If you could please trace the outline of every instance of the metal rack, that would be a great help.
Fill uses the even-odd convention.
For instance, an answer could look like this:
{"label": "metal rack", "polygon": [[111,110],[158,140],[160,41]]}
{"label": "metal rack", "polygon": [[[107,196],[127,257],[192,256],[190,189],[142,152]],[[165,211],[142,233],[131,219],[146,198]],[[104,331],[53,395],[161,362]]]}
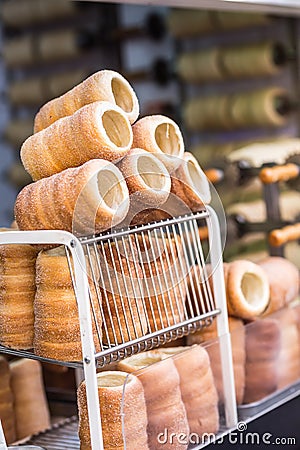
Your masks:
{"label": "metal rack", "polygon": [[[124,230],[118,230],[101,235],[77,239],[73,234],[62,231],[13,231],[0,233],[0,244],[59,244],[65,246],[78,307],[82,345],[83,363],[69,362],[65,364],[76,367],[83,365],[86,382],[92,449],[103,450],[100,411],[96,374],[96,368],[121,359],[138,352],[151,349],[207,326],[216,318],[218,334],[223,336],[220,345],[225,405],[226,426],[231,429],[237,423],[237,419],[233,373],[222,263],[222,249],[218,219],[216,214],[212,208],[208,207],[197,213]],[[208,228],[208,250],[204,252],[198,228],[201,222]],[[10,349],[0,348],[3,352],[50,361],[45,358],[38,358],[30,352],[18,352]],[[206,260],[209,255],[212,272],[212,286],[208,279]],[[194,282],[193,271],[194,265],[198,266],[199,283]],[[196,295],[198,299],[197,304],[192,300]]]}
{"label": "metal rack", "polygon": [[34,435],[28,439],[22,441],[20,444],[34,445],[38,445],[47,448],[47,450],[80,450],[80,444],[78,434],[78,419],[76,415],[55,424],[49,429]]}

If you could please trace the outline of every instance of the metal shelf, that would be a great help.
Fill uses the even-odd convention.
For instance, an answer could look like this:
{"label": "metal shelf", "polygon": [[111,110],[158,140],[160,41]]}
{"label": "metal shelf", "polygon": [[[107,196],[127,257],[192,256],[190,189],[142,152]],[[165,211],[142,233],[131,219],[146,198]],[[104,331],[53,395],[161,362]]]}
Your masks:
{"label": "metal shelf", "polygon": [[259,401],[248,404],[238,406],[238,412],[239,420],[247,422],[254,420],[284,404],[300,395],[300,379],[298,381],[287,387],[281,390],[275,392]]}
{"label": "metal shelf", "polygon": [[51,429],[46,430],[35,435],[34,435],[28,439],[22,441],[21,444],[36,445],[40,446],[46,450],[80,450],[80,444],[78,434],[78,418],[75,416],[71,416],[73,417],[61,421],[53,425]]}
{"label": "metal shelf", "polygon": [[[25,444],[38,445],[48,450],[67,450],[69,449],[76,450],[80,449],[78,434],[78,419],[75,415],[56,423],[52,428],[37,434],[19,443]],[[248,423],[256,419],[295,398],[300,394],[300,380],[295,383],[282,390],[276,392],[258,402],[247,405],[242,405],[238,407],[239,416],[239,420]],[[213,440],[209,440],[204,443],[190,447],[194,450],[199,450],[217,441],[231,432],[235,431],[235,428],[227,429],[221,428]]]}
{"label": "metal shelf", "polygon": [[[222,245],[218,218],[214,210],[208,206],[205,210],[184,216],[103,234],[99,236],[83,237],[79,240],[74,234],[59,230],[23,231],[11,231],[0,235],[1,244],[46,244],[64,245],[76,298],[81,332],[83,363],[65,363],[71,367],[83,365],[86,387],[92,449],[103,450],[100,409],[96,372],[97,366],[117,361],[138,352],[150,349],[190,333],[204,326],[209,326],[215,316],[219,336],[223,336],[221,352],[222,375],[224,383],[225,421],[228,429],[236,425],[237,421],[230,341],[226,311],[226,304],[222,264]],[[39,436],[39,441],[29,441],[49,450],[79,449],[77,436],[73,429],[77,426],[75,418],[72,423],[67,423],[68,427],[54,428]],[[63,362],[38,357],[30,352],[12,350],[1,346],[0,352],[61,364]],[[198,227],[201,221],[208,227],[208,239],[203,249]],[[212,285],[210,283],[207,271],[207,258],[211,259]],[[199,297],[199,302],[193,302],[190,289]],[[193,267],[198,267],[197,280],[193,277]]]}
{"label": "metal shelf", "polygon": [[[179,7],[203,9],[214,9],[232,11],[259,12],[272,14],[296,16],[300,17],[300,6],[298,0],[249,0],[245,1],[231,0],[105,0],[105,2],[116,3],[135,4],[159,6]],[[102,0],[93,0],[95,1],[102,2]]]}
{"label": "metal shelf", "polygon": [[11,348],[5,347],[0,345],[0,354],[7,354],[13,356],[15,356],[21,358],[25,358],[37,360],[41,362],[43,362],[60,365],[73,368],[82,368],[82,362],[69,362],[46,358],[41,357],[28,350],[16,350]]}

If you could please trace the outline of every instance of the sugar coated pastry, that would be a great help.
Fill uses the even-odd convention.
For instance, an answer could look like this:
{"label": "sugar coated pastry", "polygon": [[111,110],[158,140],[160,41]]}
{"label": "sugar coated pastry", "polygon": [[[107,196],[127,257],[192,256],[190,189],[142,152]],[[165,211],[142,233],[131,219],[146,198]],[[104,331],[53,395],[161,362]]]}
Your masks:
{"label": "sugar coated pastry", "polygon": [[[180,377],[175,365],[171,358],[162,360],[162,356],[154,352],[148,352],[135,355],[126,359],[118,364],[118,369],[130,373],[135,372],[143,385],[147,411],[148,425],[147,429],[148,433],[148,440],[149,450],[156,450],[162,449],[171,450],[186,450],[188,445],[188,438],[184,444],[178,437],[182,432],[184,436],[189,436],[189,427],[185,408],[182,400],[180,388]],[[166,428],[169,434],[174,432],[174,439],[172,443],[159,441],[159,436]]]}
{"label": "sugar coated pastry", "polygon": [[227,281],[227,299],[228,311],[231,315],[248,320],[258,316],[264,312],[269,303],[269,285],[267,277],[262,268],[256,264],[245,260],[238,260],[230,263],[229,267]]}
{"label": "sugar coated pastry", "polygon": [[[16,244],[8,245],[0,245],[0,341],[1,345],[18,349],[30,349],[33,345],[34,323],[34,314],[33,305],[35,293],[35,265],[37,253],[33,246]],[[12,230],[6,229],[0,229],[1,232],[9,232]]]}
{"label": "sugar coated pastry", "polygon": [[120,223],[125,217],[129,208],[129,195],[126,183],[120,171],[115,165],[104,160],[95,159],[88,162],[77,168],[67,169],[60,173],[28,185],[18,195],[15,206],[15,213],[17,224],[21,230],[57,229],[72,231],[77,234],[100,232]]}
{"label": "sugar coated pastry", "polygon": [[[37,257],[36,266],[36,286],[37,288],[34,303],[35,320],[34,327],[34,352],[40,356],[65,361],[82,361],[82,348],[77,304],[67,257],[64,247],[58,247],[47,251],[41,251]],[[89,266],[87,262],[90,299],[93,312],[91,317],[97,321],[92,321],[95,349],[100,352],[101,327],[102,321],[100,309],[101,305],[101,297],[100,304],[93,284]]]}
{"label": "sugar coated pastry", "polygon": [[131,198],[131,202],[140,203],[144,207],[158,206],[162,204],[167,200],[171,187],[171,181],[169,173],[163,163],[158,159],[156,155],[139,148],[131,149],[131,150],[121,161],[118,166],[123,174],[127,184]]}
{"label": "sugar coated pastry", "polygon": [[146,312],[144,306],[142,284],[143,284],[141,268],[138,259],[136,244],[132,238],[128,241],[118,242],[118,246],[114,243],[99,243],[98,248],[98,256],[97,260],[100,267],[99,282],[99,287],[102,297],[102,303],[103,313],[105,320],[103,324],[103,339],[105,343],[115,344],[138,338],[146,334],[147,330]]}
{"label": "sugar coated pastry", "polygon": [[11,384],[14,397],[14,406],[16,421],[17,439],[21,439],[50,427],[50,417],[43,381],[41,363],[37,361],[26,359],[20,359],[10,363],[11,377]]}
{"label": "sugar coated pastry", "polygon": [[[112,450],[128,448],[134,450],[148,450],[147,437],[147,414],[143,387],[141,381],[133,375],[120,371],[104,371],[97,374],[98,394],[101,407],[101,417],[104,446],[105,450]],[[77,393],[79,416],[79,428],[80,450],[91,450],[91,441],[87,405],[86,384],[84,380],[80,385]]]}
{"label": "sugar coated pastry", "polygon": [[50,101],[43,106],[35,117],[34,131],[37,132],[47,127],[60,118],[73,114],[79,109],[85,105],[99,101],[106,101],[121,108],[125,113],[131,123],[135,122],[139,114],[139,107],[138,100],[134,91],[128,82],[123,76],[116,72],[111,70],[103,70],[95,73],[85,80],[63,95]]}
{"label": "sugar coated pastry", "polygon": [[141,148],[152,153],[156,154],[170,171],[175,170],[179,165],[184,152],[184,144],[181,132],[177,124],[169,118],[161,115],[153,115],[144,117],[137,121],[133,126],[133,147]]}
{"label": "sugar coated pastry", "polygon": [[95,158],[115,161],[126,155],[132,145],[132,131],[129,120],[121,108],[108,102],[94,102],[81,108],[72,115],[62,118],[47,128],[29,137],[24,143],[21,149],[21,159],[25,168],[35,181],[62,171],[67,168],[79,166],[88,161]]}
{"label": "sugar coated pastry", "polygon": [[300,281],[298,268],[291,262],[284,258],[278,257],[269,257],[257,263],[263,269],[267,276],[270,287],[270,301],[268,306],[264,313],[265,315],[270,314],[282,308],[296,298],[299,292],[299,283]]}
{"label": "sugar coated pastry", "polygon": [[0,356],[0,418],[7,443],[12,443],[16,441],[15,417],[14,410],[13,400],[13,396],[10,384],[10,372],[9,365],[7,361],[4,357]]}
{"label": "sugar coated pastry", "polygon": [[157,351],[164,358],[172,356],[180,377],[180,387],[182,399],[185,406],[190,429],[190,433],[195,433],[200,436],[206,433],[218,433],[219,425],[218,396],[210,363],[209,356],[206,350],[198,344],[191,347],[171,347],[158,349]]}
{"label": "sugar coated pastry", "polygon": [[[245,386],[245,373],[246,351],[245,345],[246,333],[244,324],[242,320],[234,317],[229,317],[229,327],[231,340],[233,363],[233,369],[234,373],[236,398],[237,404],[241,404],[243,401]],[[209,357],[220,401],[224,402],[223,389],[223,385],[222,368],[220,354],[220,346],[217,340],[217,331],[216,320],[214,320],[212,324],[187,337],[187,345],[209,343],[206,347]]]}

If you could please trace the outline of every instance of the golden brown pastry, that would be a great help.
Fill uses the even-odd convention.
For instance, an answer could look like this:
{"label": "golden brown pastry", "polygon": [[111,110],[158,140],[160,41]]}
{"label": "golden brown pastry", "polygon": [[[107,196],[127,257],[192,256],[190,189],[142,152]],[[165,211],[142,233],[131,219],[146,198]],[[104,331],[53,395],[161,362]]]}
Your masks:
{"label": "golden brown pastry", "polygon": [[65,171],[26,186],[18,195],[15,206],[15,213],[17,224],[21,230],[58,229],[72,231],[76,234],[91,234],[95,232],[100,232],[120,223],[125,217],[129,208],[129,195],[126,183],[119,169],[113,164],[103,160],[92,160],[77,168],[66,169]]}
{"label": "golden brown pastry", "polygon": [[67,168],[79,166],[92,159],[102,159],[114,161],[126,155],[132,145],[132,131],[129,120],[121,108],[108,102],[94,102],[81,108],[72,115],[65,117],[43,130],[29,137],[24,143],[21,149],[21,159],[25,168],[35,181],[62,171]]}
{"label": "golden brown pastry", "polygon": [[183,321],[185,317],[185,311],[184,307],[186,292],[184,280],[185,273],[185,264],[181,259],[183,258],[182,251],[182,244],[178,238],[169,240],[166,242],[154,233],[141,236],[138,236],[139,247],[143,257],[142,265],[141,263],[144,285],[144,299],[151,332]]}
{"label": "golden brown pastry", "polygon": [[220,49],[213,47],[211,48],[203,49],[190,52],[185,52],[180,54],[176,65],[179,77],[185,81],[191,83],[196,83],[218,81],[223,79],[222,67],[220,63]]}
{"label": "golden brown pastry", "polygon": [[75,5],[68,1],[54,0],[50,2],[44,2],[44,0],[13,0],[4,4],[1,13],[2,20],[9,26],[18,28],[22,28],[27,25],[55,19],[62,17],[67,17],[73,15],[76,10]]}
{"label": "golden brown pastry", "polygon": [[[172,450],[187,449],[189,429],[185,408],[181,397],[180,386],[180,378],[175,365],[171,358],[162,360],[160,355],[154,352],[139,353],[122,361],[118,365],[118,369],[131,373],[143,368],[137,374],[143,386],[147,410],[148,425],[147,429],[148,433],[148,444],[150,450],[156,450],[161,449]],[[166,429],[169,435],[175,433],[173,443],[168,442],[162,443],[159,439],[160,434],[163,434]],[[180,433],[187,437],[187,441],[184,445],[178,438]]]}
{"label": "golden brown pastry", "polygon": [[283,64],[276,61],[276,52],[281,54],[283,50],[280,45],[272,41],[268,40],[269,41],[263,41],[250,44],[249,43],[240,45],[226,47],[221,50],[220,55],[222,63],[222,66],[228,78],[241,78],[267,76],[271,76],[279,73]]}
{"label": "golden brown pastry", "polygon": [[10,363],[11,377],[11,383],[14,399],[14,406],[16,422],[17,439],[21,439],[50,427],[50,417],[43,382],[41,364],[37,361],[26,359],[20,359]]}
{"label": "golden brown pastry", "polygon": [[190,131],[205,130],[228,130],[232,129],[232,120],[229,114],[230,108],[229,97],[225,95],[209,95],[198,98],[189,99],[184,106],[183,115],[185,125]]}
{"label": "golden brown pastry", "polygon": [[274,86],[253,91],[248,91],[232,95],[230,101],[230,113],[233,123],[233,128],[270,127],[277,127],[284,126],[288,120],[288,116],[279,112],[276,105],[282,100],[285,102],[288,101],[288,94],[283,88]]}
{"label": "golden brown pastry", "polygon": [[201,35],[207,33],[214,31],[215,29],[214,13],[209,10],[176,8],[172,8],[169,13],[167,17],[167,22],[170,33],[176,37],[180,38],[184,37]]}
{"label": "golden brown pastry", "polygon": [[133,147],[141,148],[152,153],[155,153],[161,160],[170,172],[174,170],[180,165],[184,150],[184,144],[181,132],[177,124],[169,118],[161,115],[153,115],[144,117],[137,121],[133,126]]}
{"label": "golden brown pastry", "polygon": [[280,351],[278,357],[278,371],[279,375],[278,384],[278,389],[282,389],[299,379],[300,375],[300,348],[298,324],[297,316],[293,308],[284,308],[276,317],[278,320],[281,331],[281,342]]}
{"label": "golden brown pastry", "polygon": [[210,203],[211,199],[210,187],[209,182],[206,176],[195,157],[190,152],[184,152],[179,166],[171,175],[171,190],[166,202],[160,205],[156,203],[159,208],[153,208],[145,209],[136,215],[134,219],[134,224],[140,224],[163,220],[165,219],[195,212],[205,209],[205,205]]}
{"label": "golden brown pastry", "polygon": [[200,167],[198,162],[192,154],[188,152],[184,152],[181,163],[175,172],[172,176],[172,182],[171,193],[177,197],[192,211],[198,211],[206,207],[204,205],[210,203],[211,198],[209,182],[206,176]]}
{"label": "golden brown pastry", "polygon": [[[36,251],[31,245],[21,245],[17,244],[9,245],[0,245],[0,341],[1,345],[18,349],[27,349],[32,348],[33,344],[34,315],[33,306],[35,291],[35,271]],[[1,229],[2,232],[9,232],[9,229]]]}
{"label": "golden brown pastry", "polygon": [[[231,341],[233,362],[233,367],[235,382],[235,391],[237,404],[241,404],[243,400],[245,385],[245,364],[246,360],[245,337],[245,328],[242,320],[233,317],[229,317],[229,328]],[[220,355],[220,346],[217,340],[217,331],[216,320],[214,320],[212,324],[195,333],[187,336],[187,345],[198,344],[204,344],[208,342],[206,346],[206,350],[209,354],[210,362],[218,394],[221,402],[224,402],[222,370]]]}
{"label": "golden brown pastry", "polygon": [[155,155],[142,149],[136,148],[130,151],[121,161],[118,165],[126,181],[130,196],[130,210],[127,218],[128,226],[134,216],[149,207],[159,206],[166,202],[169,195],[171,187],[171,178],[165,166]]}
{"label": "golden brown pastry", "polygon": [[[65,361],[82,361],[82,349],[78,311],[77,303],[72,282],[70,271],[67,258],[64,247],[59,247],[46,251],[41,251],[37,257],[36,266],[36,284],[37,288],[34,303],[35,320],[34,325],[34,352],[40,356]],[[96,351],[100,351],[100,345],[102,320],[100,310],[101,306],[99,303],[92,280],[89,266],[87,263],[89,278],[90,301],[93,306],[93,328],[94,342]],[[98,328],[100,336],[96,333]],[[94,320],[96,318],[97,327]]]}
{"label": "golden brown pastry", "polygon": [[16,440],[15,419],[13,403],[13,396],[10,385],[10,372],[9,365],[7,361],[4,357],[0,356],[0,418],[7,443],[12,443]]}
{"label": "golden brown pastry", "polygon": [[278,257],[269,257],[257,263],[261,266],[267,276],[270,287],[270,301],[268,306],[264,313],[264,316],[270,314],[282,308],[296,298],[299,292],[299,284],[300,280],[299,275],[299,269],[291,262],[284,258]]}
{"label": "golden brown pastry", "polygon": [[[189,314],[193,317],[196,315],[203,314],[210,310],[215,308],[214,303],[214,293],[213,282],[210,264],[206,264],[205,268],[203,270],[199,265],[195,265],[191,268],[187,277],[188,294],[187,296],[186,305],[189,311]],[[228,263],[223,263],[224,279],[225,284],[225,288],[226,288],[229,265]],[[213,328],[210,327],[207,331],[207,332]]]}
{"label": "golden brown pastry", "polygon": [[130,238],[127,242],[118,242],[118,246],[114,243],[104,243],[98,245],[98,261],[100,268],[99,286],[102,297],[103,314],[105,319],[105,323],[103,323],[103,342],[108,343],[115,344],[128,341],[145,335],[148,329],[143,299],[142,274],[141,268],[138,260],[137,249],[134,240]]}
{"label": "golden brown pastry", "polygon": [[269,285],[267,277],[265,273],[261,267],[249,261],[243,260],[238,260],[230,263],[228,272],[226,289],[227,293],[227,304],[229,314],[243,319],[250,320],[258,316],[264,312],[268,305],[269,301]]}
{"label": "golden brown pastry", "polygon": [[126,79],[118,73],[111,70],[102,70],[92,75],[85,80],[63,95],[50,101],[43,106],[35,117],[34,131],[37,132],[47,127],[60,118],[74,114],[79,109],[88,104],[100,101],[109,102],[113,110],[115,105],[122,109],[131,123],[135,122],[139,114],[139,109],[138,100],[134,91]]}
{"label": "golden brown pastry", "polygon": [[[120,371],[105,371],[97,374],[98,392],[100,404],[101,417],[104,448],[107,450],[122,450],[126,448],[134,450],[148,450],[147,437],[147,414],[143,388],[141,381],[136,377]],[[80,450],[91,450],[90,433],[87,406],[86,385],[84,380],[79,386],[77,395],[79,415],[79,426]],[[124,435],[123,432],[123,419],[124,421]],[[123,393],[124,384],[125,388]]]}
{"label": "golden brown pastry", "polygon": [[210,364],[209,356],[206,350],[198,345],[191,347],[178,347],[162,348],[156,351],[165,358],[173,355],[173,361],[176,367],[180,377],[180,387],[182,399],[186,409],[187,417],[190,429],[190,433],[195,433],[200,436],[204,433],[212,433],[216,434],[219,428],[218,394],[215,386],[214,379]]}
{"label": "golden brown pastry", "polygon": [[281,341],[281,332],[278,320],[269,318],[260,319],[246,326],[246,381],[244,399],[244,403],[251,403],[261,399],[275,391],[278,387],[279,375],[278,356],[280,351]]}

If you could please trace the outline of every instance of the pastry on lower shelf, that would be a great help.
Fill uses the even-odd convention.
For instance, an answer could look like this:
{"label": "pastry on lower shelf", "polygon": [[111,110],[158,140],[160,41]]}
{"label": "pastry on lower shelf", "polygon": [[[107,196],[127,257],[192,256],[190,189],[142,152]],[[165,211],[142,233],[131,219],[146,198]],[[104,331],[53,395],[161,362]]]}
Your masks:
{"label": "pastry on lower shelf", "polygon": [[17,440],[21,439],[50,427],[50,416],[46,397],[43,382],[41,364],[37,361],[26,359],[20,359],[10,363],[11,377],[11,383],[14,399],[14,406],[16,421]]}
{"label": "pastry on lower shelf", "polygon": [[[119,362],[118,369],[130,373],[135,372],[143,386],[146,403],[148,423],[148,444],[150,450],[155,450],[162,449],[171,450],[187,449],[188,444],[189,428],[185,407],[181,397],[180,386],[180,377],[172,358],[162,360],[162,356],[154,352],[147,352],[135,355]],[[167,429],[168,436],[172,434],[175,438],[163,443],[161,437]],[[180,435],[187,436],[186,443],[182,443]]]}
{"label": "pastry on lower shelf", "polygon": [[[82,361],[82,349],[77,302],[75,295],[67,257],[64,247],[59,247],[54,249],[40,252],[37,258],[36,265],[36,293],[34,303],[35,320],[34,325],[34,352],[40,356],[65,361]],[[94,342],[96,350],[100,350],[101,331],[102,321],[99,301],[93,284],[89,266],[88,267],[90,298],[91,306],[93,311],[92,318],[96,318],[96,322],[92,321]]]}
{"label": "pastry on lower shelf", "polygon": [[130,237],[127,241],[123,240],[116,243],[104,243],[100,242],[98,246],[98,262],[100,267],[99,286],[102,297],[102,303],[104,319],[103,328],[103,341],[106,343],[115,344],[129,341],[145,335],[148,330],[143,296],[142,277],[141,267],[138,260],[137,249],[134,240]]}
{"label": "pastry on lower shelf", "polygon": [[256,264],[246,260],[237,260],[229,264],[226,289],[227,295],[227,299],[228,313],[233,316],[247,320],[250,320],[262,314],[266,309],[269,303],[269,285],[267,277],[262,268]]}
{"label": "pastry on lower shelf", "polygon": [[144,299],[151,331],[153,331],[176,324],[184,320],[185,316],[185,303],[186,289],[184,280],[186,268],[183,256],[183,245],[178,237],[167,241],[154,232],[146,235],[138,235],[138,243],[140,251],[143,256],[143,260],[141,264],[144,286]]}
{"label": "pastry on lower shelf", "polygon": [[54,122],[63,117],[73,114],[79,109],[85,105],[99,101],[103,101],[110,102],[112,106],[117,105],[124,111],[131,123],[135,122],[139,114],[139,107],[138,100],[134,91],[126,79],[116,72],[111,70],[103,70],[95,73],[85,80],[63,95],[50,101],[43,106],[37,114],[35,118],[34,129],[35,133],[47,127]]}
{"label": "pastry on lower shelf", "polygon": [[281,348],[281,331],[279,321],[273,318],[260,319],[246,326],[246,381],[244,399],[244,403],[251,403],[259,400],[270,394],[276,390],[278,386],[279,376],[278,356]]}
{"label": "pastry on lower shelf", "polygon": [[[233,367],[235,382],[235,391],[237,404],[241,404],[243,400],[245,385],[245,364],[246,360],[245,339],[245,328],[242,320],[233,317],[229,317],[229,328],[231,340]],[[212,370],[219,397],[221,402],[224,402],[223,389],[223,383],[221,359],[220,350],[220,346],[217,340],[217,329],[216,318],[210,326],[206,327],[199,331],[187,337],[187,345],[198,344],[203,344],[208,343],[205,348],[209,355]]]}
{"label": "pastry on lower shelf", "polygon": [[[147,414],[143,387],[141,381],[136,377],[120,371],[105,371],[97,374],[98,393],[100,404],[101,417],[104,448],[107,450],[112,450],[128,448],[134,450],[148,450],[147,437]],[[86,384],[84,380],[79,386],[77,395],[79,415],[79,428],[80,450],[91,450],[91,442],[87,406]]]}
{"label": "pastry on lower shelf", "polygon": [[7,361],[4,357],[0,356],[0,418],[7,443],[13,443],[16,439],[15,419],[13,401],[13,396],[12,391],[10,385],[10,372],[9,365]]}
{"label": "pastry on lower shelf", "polygon": [[264,313],[264,316],[270,314],[282,308],[296,298],[299,293],[299,285],[300,281],[299,274],[299,269],[292,263],[285,258],[277,257],[268,257],[258,263],[263,269],[267,275],[270,287],[270,301],[268,306]]}
{"label": "pastry on lower shelf", "polygon": [[218,433],[219,427],[218,394],[215,386],[214,379],[210,364],[209,356],[206,350],[198,345],[191,347],[178,347],[162,348],[156,351],[163,356],[162,358],[173,356],[173,361],[179,374],[180,380],[180,389],[183,402],[185,406],[191,435],[194,433],[201,436],[205,433]]}
{"label": "pastry on lower shelf", "polygon": [[[33,306],[35,291],[35,271],[36,251],[31,245],[7,244],[0,245],[0,344],[9,347],[17,349],[28,349],[33,347],[33,333],[34,315]],[[9,229],[1,229],[2,232],[9,232]]]}
{"label": "pastry on lower shelf", "polygon": [[300,378],[300,339],[299,335],[297,315],[294,310],[294,308],[284,308],[277,316],[281,332],[281,344],[278,359],[278,370],[279,374],[278,385],[278,389],[282,389],[291,384]]}
{"label": "pastry on lower shelf", "polygon": [[87,162],[80,167],[67,169],[60,173],[38,181],[27,186],[18,194],[15,206],[15,215],[18,226],[22,230],[57,229],[71,231],[75,234],[90,234],[99,233],[114,226],[124,220],[129,208],[129,195],[126,183],[120,170],[113,164],[105,160],[96,159]]}
{"label": "pastry on lower shelf", "polygon": [[29,137],[21,147],[21,160],[26,170],[35,181],[53,175],[71,167],[77,167],[92,159],[104,159],[110,161],[115,161],[125,156],[131,148],[133,139],[131,125],[124,112],[118,107],[106,102],[96,102],[85,106],[74,113],[57,121],[47,128]]}

